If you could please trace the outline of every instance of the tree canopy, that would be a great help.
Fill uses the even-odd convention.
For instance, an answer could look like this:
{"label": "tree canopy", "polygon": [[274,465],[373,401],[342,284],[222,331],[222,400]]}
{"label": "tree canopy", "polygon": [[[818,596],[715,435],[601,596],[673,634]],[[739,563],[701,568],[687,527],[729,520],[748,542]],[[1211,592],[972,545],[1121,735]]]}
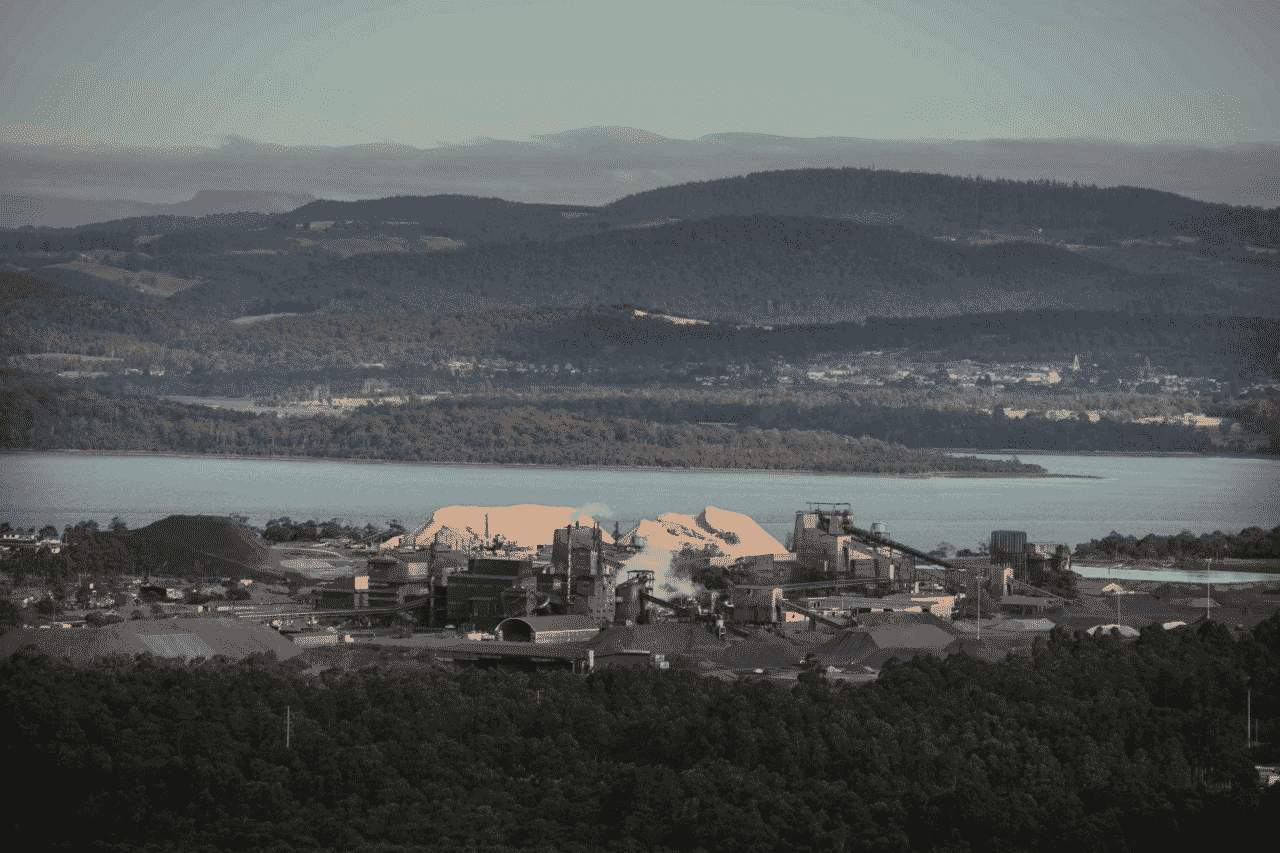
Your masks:
{"label": "tree canopy", "polygon": [[[818,675],[789,690],[759,679],[726,683],[682,670],[610,669],[585,677],[408,664],[308,675],[297,665],[260,660],[181,663],[116,659],[82,671],[27,649],[0,664],[0,722],[10,734],[5,754],[24,777],[5,802],[6,834],[22,849],[52,845],[119,850],[320,850],[815,851],[844,850],[1163,851],[1221,842],[1224,823],[1236,837],[1263,837],[1280,803],[1280,787],[1261,790],[1244,738],[1245,684],[1252,686],[1252,714],[1271,729],[1280,681],[1280,613],[1239,637],[1214,622],[1172,631],[1149,627],[1136,642],[1057,631],[1026,656],[992,664],[961,655],[887,663],[878,681],[866,687],[833,686]],[[78,817],[50,822],[50,801]]]}

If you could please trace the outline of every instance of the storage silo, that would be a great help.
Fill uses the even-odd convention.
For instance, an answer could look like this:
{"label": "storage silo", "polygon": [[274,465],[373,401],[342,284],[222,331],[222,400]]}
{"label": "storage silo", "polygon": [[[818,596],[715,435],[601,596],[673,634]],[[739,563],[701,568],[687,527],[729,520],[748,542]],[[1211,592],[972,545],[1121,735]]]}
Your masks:
{"label": "storage silo", "polygon": [[1004,567],[1013,569],[1013,576],[1019,580],[1026,581],[1026,557],[1027,535],[1025,531],[1002,530],[996,530],[991,533],[990,556],[992,565]]}

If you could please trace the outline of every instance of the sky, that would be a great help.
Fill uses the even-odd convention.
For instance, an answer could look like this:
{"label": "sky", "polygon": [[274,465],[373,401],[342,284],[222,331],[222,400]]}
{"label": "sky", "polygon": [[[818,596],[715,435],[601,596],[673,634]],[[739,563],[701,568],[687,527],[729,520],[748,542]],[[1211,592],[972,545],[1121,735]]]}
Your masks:
{"label": "sky", "polygon": [[425,148],[483,138],[526,141],[576,128],[615,125],[682,140],[728,132],[877,139],[1088,138],[1135,143],[1170,141],[1211,146],[1280,140],[1280,2],[1066,2],[914,0],[907,2],[720,2],[716,0],[541,2],[414,2],[322,0],[144,0],[9,0],[0,36],[0,138],[12,143],[75,147],[109,144],[163,148],[216,144],[231,136],[281,145],[337,146],[386,142]]}

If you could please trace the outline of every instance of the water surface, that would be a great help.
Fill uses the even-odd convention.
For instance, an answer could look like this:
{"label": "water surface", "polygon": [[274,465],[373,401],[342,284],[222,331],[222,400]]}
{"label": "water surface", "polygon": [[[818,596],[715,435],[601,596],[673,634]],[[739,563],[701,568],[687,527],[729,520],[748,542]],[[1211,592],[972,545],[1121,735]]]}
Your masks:
{"label": "water surface", "polygon": [[[1219,457],[1116,457],[1019,454],[1020,460],[1044,466],[1049,472],[1099,478],[916,478],[834,474],[624,469],[586,469],[125,454],[19,453],[0,455],[0,518],[17,527],[72,524],[91,518],[104,525],[117,515],[133,529],[172,514],[243,514],[256,526],[276,517],[382,525],[393,518],[412,528],[441,506],[539,504],[576,507],[602,502],[612,510],[601,521],[610,530],[615,519],[624,531],[640,519],[666,512],[696,513],[708,504],[748,514],[781,541],[808,500],[850,502],[855,523],[886,522],[891,538],[928,550],[943,541],[973,549],[995,529],[1026,530],[1030,542],[1078,544],[1116,530],[1126,534],[1237,531],[1249,526],[1274,527],[1280,517],[1280,460]],[[988,458],[1009,458],[999,454],[973,454]]]}

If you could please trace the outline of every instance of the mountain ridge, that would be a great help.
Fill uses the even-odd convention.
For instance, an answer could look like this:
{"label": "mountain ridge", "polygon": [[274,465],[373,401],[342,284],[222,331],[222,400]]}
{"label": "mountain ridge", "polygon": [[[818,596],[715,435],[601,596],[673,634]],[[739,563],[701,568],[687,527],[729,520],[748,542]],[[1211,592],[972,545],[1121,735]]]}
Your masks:
{"label": "mountain ridge", "polygon": [[[188,147],[181,151],[135,150],[120,146],[71,151],[0,141],[0,159],[6,162],[6,190],[16,196],[63,196],[69,184],[81,198],[170,198],[206,189],[308,194],[316,198],[370,199],[397,194],[500,195],[511,200],[534,203],[606,205],[634,192],[667,185],[803,167],[872,167],[1022,180],[1048,179],[1105,186],[1138,185],[1179,193],[1201,201],[1274,206],[1280,203],[1280,180],[1273,167],[1280,158],[1280,145],[1259,143],[1211,147],[1171,143],[1136,145],[1085,140],[880,140],[837,137],[807,139],[744,133],[720,133],[689,140],[662,137],[639,128],[582,128],[520,141],[491,139],[423,148],[388,143],[342,147],[282,146],[232,139],[220,148]],[[4,217],[0,206],[0,226],[71,225],[71,221],[41,217],[38,211],[21,221]]]}

